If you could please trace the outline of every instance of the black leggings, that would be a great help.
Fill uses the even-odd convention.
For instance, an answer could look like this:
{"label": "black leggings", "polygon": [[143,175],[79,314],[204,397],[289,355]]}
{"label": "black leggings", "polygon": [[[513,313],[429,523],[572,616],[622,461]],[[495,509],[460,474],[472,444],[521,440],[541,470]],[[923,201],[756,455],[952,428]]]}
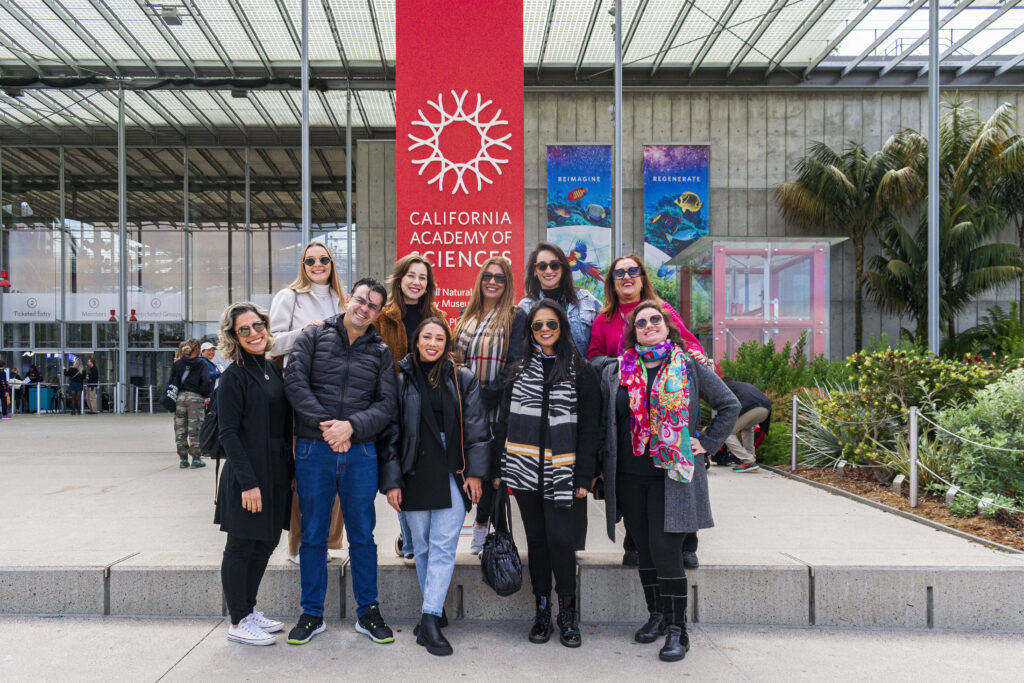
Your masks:
{"label": "black leggings", "polygon": [[228,534],[222,562],[221,573],[222,585],[232,624],[236,625],[254,610],[260,584],[270,557],[277,545],[277,541],[261,541],[241,538]]}
{"label": "black leggings", "polygon": [[[576,560],[574,547],[576,535],[573,510],[555,509],[553,501],[544,500],[543,494],[536,492],[513,491],[522,517],[528,548],[529,572],[535,595],[550,595],[552,588],[552,574],[554,574],[556,594],[566,597],[574,596],[576,592]],[[580,504],[574,499],[573,508]]]}
{"label": "black leggings", "polygon": [[616,501],[627,530],[635,542],[639,557],[639,575],[649,612],[663,612],[668,624],[685,625],[687,594],[686,576],[682,560],[682,552],[685,539],[696,534],[670,533],[664,531],[665,513],[665,483],[663,478],[634,477],[620,474],[617,483]]}
{"label": "black leggings", "polygon": [[[698,547],[698,534],[696,532],[686,534],[682,547],[682,552],[696,552]],[[629,552],[636,552],[637,548],[635,543],[628,529],[624,535],[623,550]],[[486,523],[486,519],[485,521],[480,523]]]}
{"label": "black leggings", "polygon": [[495,490],[490,481],[485,479],[482,485],[482,491],[480,499],[477,504],[476,510],[475,523],[482,526],[489,523],[493,505]]}

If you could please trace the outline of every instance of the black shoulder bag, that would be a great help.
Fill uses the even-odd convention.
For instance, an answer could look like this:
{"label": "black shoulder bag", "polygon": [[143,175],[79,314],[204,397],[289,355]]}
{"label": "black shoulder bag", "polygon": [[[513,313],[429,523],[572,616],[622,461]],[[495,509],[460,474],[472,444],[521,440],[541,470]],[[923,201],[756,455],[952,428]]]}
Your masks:
{"label": "black shoulder bag", "polygon": [[511,505],[507,486],[502,484],[495,493],[491,520],[494,530],[488,533],[480,555],[483,578],[484,582],[495,590],[499,596],[510,596],[521,589],[523,578],[522,561],[512,535],[510,523],[511,517]]}

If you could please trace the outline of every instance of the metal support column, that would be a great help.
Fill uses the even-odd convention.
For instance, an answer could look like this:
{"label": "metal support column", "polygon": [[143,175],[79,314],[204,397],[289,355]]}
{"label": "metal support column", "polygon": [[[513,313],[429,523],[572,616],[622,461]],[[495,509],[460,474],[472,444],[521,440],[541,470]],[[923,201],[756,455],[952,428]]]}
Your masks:
{"label": "metal support column", "polygon": [[614,199],[614,239],[612,258],[616,258],[623,253],[622,182],[622,157],[623,153],[622,142],[622,0],[615,0],[614,17],[615,66],[614,71]]}
{"label": "metal support column", "polygon": [[[190,312],[190,291],[191,287],[190,268],[191,244],[190,198],[189,189],[189,149],[186,144],[183,149],[183,198],[184,226],[183,270],[184,278],[182,290],[183,294],[183,318],[186,323],[191,319]],[[188,338],[188,329],[184,336]]]}
{"label": "metal support column", "polygon": [[[0,269],[4,269],[9,270],[9,265],[5,260],[5,251],[4,240],[5,232],[2,208],[0,208]],[[3,306],[4,300],[3,291],[0,289],[0,347],[3,343]],[[0,145],[0,207],[3,207],[3,176],[2,147]]]}
{"label": "metal support column", "polygon": [[118,184],[119,276],[119,308],[117,312],[118,330],[118,369],[119,399],[115,408],[116,413],[124,413],[128,380],[127,357],[127,261],[128,257],[127,238],[126,173],[125,104],[125,93],[122,85],[118,92],[118,151],[117,162]]}
{"label": "metal support column", "polygon": [[309,137],[309,72],[308,49],[309,35],[308,0],[302,0],[301,7],[301,167],[301,213],[302,247],[311,240],[311,185]]}
{"label": "metal support column", "polygon": [[250,154],[250,147],[246,146],[245,151],[245,184],[244,201],[245,205],[244,209],[245,229],[245,253],[244,260],[245,266],[244,289],[246,301],[252,301],[252,264],[251,215]]}
{"label": "metal support column", "polygon": [[60,239],[60,300],[59,309],[60,313],[58,328],[61,372],[63,373],[65,353],[67,345],[67,321],[66,298],[67,294],[66,283],[67,249],[65,194],[65,165],[64,146],[60,145],[58,152],[58,199],[59,203],[58,214],[59,225],[58,232]]}
{"label": "metal support column", "polygon": [[939,195],[940,190],[939,173],[940,135],[939,128],[939,106],[940,86],[938,29],[939,21],[939,0],[929,0],[929,52],[928,97],[929,102],[927,216],[928,221],[927,274],[928,302],[927,306],[928,338],[929,349],[934,353],[938,353],[940,348],[939,291],[939,242],[940,238]]}
{"label": "metal support column", "polygon": [[346,289],[350,292],[354,281],[353,236],[352,207],[352,140],[351,135],[352,93],[349,87],[346,98],[346,146],[345,150],[346,160],[346,220],[347,252],[346,256],[347,276]]}

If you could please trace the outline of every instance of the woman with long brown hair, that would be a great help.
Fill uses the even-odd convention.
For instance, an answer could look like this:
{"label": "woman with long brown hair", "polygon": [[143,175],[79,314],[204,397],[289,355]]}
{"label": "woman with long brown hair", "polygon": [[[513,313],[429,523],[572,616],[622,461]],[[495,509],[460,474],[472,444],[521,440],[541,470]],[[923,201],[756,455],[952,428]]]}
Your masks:
{"label": "woman with long brown hair", "polygon": [[[461,313],[453,334],[456,361],[466,365],[476,376],[479,382],[489,424],[493,427],[504,390],[505,369],[521,355],[525,324],[526,312],[516,306],[513,276],[508,260],[500,257],[492,257],[485,262],[479,272],[467,305]],[[493,487],[484,487],[482,498],[478,503],[470,552],[475,555],[480,553],[486,536],[493,497]]]}
{"label": "woman with long brown hair", "polygon": [[570,264],[564,252],[558,245],[548,242],[539,242],[528,257],[524,277],[525,296],[518,305],[526,313],[531,312],[538,301],[550,299],[558,303],[567,316],[573,344],[581,356],[585,356],[590,343],[591,329],[600,306],[596,298],[587,289],[575,287]]}

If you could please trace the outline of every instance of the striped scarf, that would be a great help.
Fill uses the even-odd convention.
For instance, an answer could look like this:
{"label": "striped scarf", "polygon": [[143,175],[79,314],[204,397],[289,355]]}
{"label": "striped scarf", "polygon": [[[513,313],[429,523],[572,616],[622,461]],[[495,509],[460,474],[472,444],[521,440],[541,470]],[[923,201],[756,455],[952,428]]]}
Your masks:
{"label": "striped scarf", "polygon": [[504,367],[506,358],[507,331],[503,328],[489,329],[489,324],[498,311],[496,307],[479,324],[475,316],[466,323],[455,342],[458,361],[468,366],[476,375],[482,386],[486,386],[495,380]]}
{"label": "striped scarf", "polygon": [[[543,482],[544,499],[553,501],[556,508],[568,509],[572,506],[576,440],[577,404],[576,386],[573,379],[548,385],[547,431],[543,436],[544,449],[542,466],[540,460],[543,419],[542,408],[545,388],[543,364],[539,353],[533,353],[528,364],[515,381],[512,392],[507,437],[501,465],[502,478],[513,490],[538,491],[538,474]],[[576,370],[574,362],[569,375],[574,378]]]}

